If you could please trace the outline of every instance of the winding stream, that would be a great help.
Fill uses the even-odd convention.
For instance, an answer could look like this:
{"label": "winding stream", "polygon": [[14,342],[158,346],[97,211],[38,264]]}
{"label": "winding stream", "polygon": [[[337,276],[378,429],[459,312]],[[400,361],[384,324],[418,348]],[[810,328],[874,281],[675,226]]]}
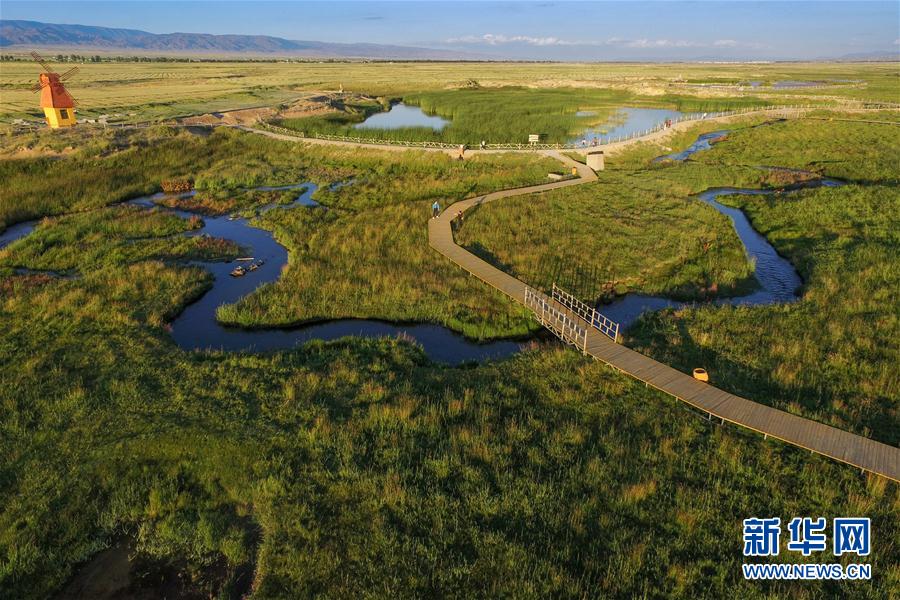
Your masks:
{"label": "winding stream", "polygon": [[0,249],[2,249],[13,242],[29,234],[36,226],[38,222],[37,220],[31,220],[18,223],[9,227],[0,234]]}
{"label": "winding stream", "polygon": [[711,149],[713,144],[727,137],[728,131],[721,130],[702,134],[698,137],[696,141],[683,151],[657,157],[652,161],[655,163],[669,161],[680,162],[685,160],[697,152]]}
{"label": "winding stream", "polygon": [[[178,346],[185,350],[270,351],[290,348],[311,340],[332,340],[347,336],[376,337],[407,335],[416,340],[432,360],[453,364],[499,358],[511,355],[519,350],[520,342],[503,340],[483,344],[474,342],[442,326],[416,323],[406,324],[364,319],[342,319],[286,328],[248,329],[224,326],[216,320],[216,309],[221,305],[234,303],[260,286],[277,280],[288,261],[288,250],[276,241],[272,232],[252,226],[245,218],[224,216],[204,217],[204,227],[184,234],[193,236],[205,234],[232,241],[247,249],[248,256],[265,261],[261,267],[241,277],[229,276],[239,262],[193,261],[189,264],[207,269],[215,278],[212,287],[196,301],[186,307],[171,324],[171,334]],[[310,198],[318,187],[314,184],[304,183],[288,186],[254,188],[259,191],[298,189],[304,190],[294,202],[284,205],[269,204],[260,208],[260,213],[270,210],[326,210]],[[149,208],[166,195],[158,194],[132,200],[127,203]],[[192,217],[193,213],[181,210],[160,208],[184,218]]]}
{"label": "winding stream", "polygon": [[[835,187],[842,184],[838,181],[826,178],[820,178],[777,189],[750,189],[730,187],[711,188],[694,196],[729,217],[748,257],[755,265],[754,274],[761,288],[743,296],[718,298],[711,303],[718,305],[764,305],[793,302],[799,298],[797,291],[802,285],[802,279],[792,264],[778,253],[765,237],[756,231],[743,211],[720,203],[717,198],[730,195],[769,195],[819,187]],[[626,328],[633,324],[643,312],[695,305],[700,306],[699,302],[683,302],[660,296],[652,296],[634,293],[625,295],[609,304],[596,307],[606,316]],[[726,135],[728,131],[718,131],[701,135],[689,148],[681,152],[658,157],[654,162],[666,160],[684,161],[696,152],[710,149],[715,142]]]}
{"label": "winding stream", "polygon": [[[204,225],[199,229],[186,232],[186,236],[207,235],[232,241],[244,248],[255,261],[264,261],[263,265],[241,277],[229,276],[239,262],[193,261],[189,264],[204,268],[214,276],[213,286],[197,300],[187,306],[171,324],[171,335],[179,347],[186,350],[270,351],[290,348],[311,340],[332,340],[347,336],[374,337],[406,335],[416,340],[432,360],[453,364],[506,357],[520,351],[521,341],[502,340],[488,343],[476,343],[442,326],[416,323],[407,324],[365,319],[341,319],[287,328],[249,329],[224,326],[216,320],[216,310],[220,305],[231,304],[265,284],[277,281],[288,260],[288,250],[276,241],[271,231],[254,227],[247,219],[224,216],[203,217]],[[753,228],[743,211],[721,204],[717,199],[731,194],[765,195],[821,186],[838,186],[840,182],[829,179],[817,179],[781,189],[763,190],[726,187],[709,189],[695,196],[730,218],[750,260],[755,264],[755,272],[760,288],[745,296],[716,299],[713,304],[762,305],[795,301],[802,281],[791,263],[779,255],[769,242]],[[627,329],[643,312],[699,304],[640,294],[628,294],[607,305],[597,307],[604,314]],[[310,182],[286,186],[264,186],[253,189],[260,191],[303,190],[294,201],[286,205],[269,204],[260,208],[259,213],[271,210],[328,210],[311,199],[318,186]],[[655,160],[683,161],[698,151],[706,150],[728,132],[719,131],[701,135],[687,150],[659,157]],[[147,208],[158,208],[186,219],[195,216],[193,212],[159,206],[156,202],[167,196],[161,193],[127,201],[127,203]],[[34,220],[11,226],[0,235],[0,248],[30,233],[38,222]],[[194,191],[179,196],[189,197]]]}

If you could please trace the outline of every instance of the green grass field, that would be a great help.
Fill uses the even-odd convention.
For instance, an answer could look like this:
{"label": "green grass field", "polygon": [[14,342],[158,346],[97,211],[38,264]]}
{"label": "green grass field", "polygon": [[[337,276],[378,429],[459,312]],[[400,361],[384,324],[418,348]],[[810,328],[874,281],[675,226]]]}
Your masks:
{"label": "green grass field", "polygon": [[[613,292],[640,291],[684,299],[717,282],[720,295],[738,295],[751,271],[727,219],[690,195],[714,186],[778,187],[780,174],[758,168],[771,165],[806,170],[846,181],[845,186],[764,198],[730,196],[723,201],[746,209],[753,224],[797,267],[805,282],[802,302],[786,306],[743,308],[711,306],[652,314],[637,325],[626,342],[685,372],[701,364],[712,373],[715,385],[743,396],[896,445],[900,437],[899,390],[895,366],[900,358],[894,340],[898,333],[900,263],[896,261],[897,226],[900,203],[896,165],[900,162],[900,127],[849,121],[795,120],[763,124],[757,119],[730,125],[728,138],[683,164],[649,164],[650,157],[661,154],[658,144],[645,144],[613,158],[599,183],[581,188],[484,205],[470,216],[457,237],[461,243],[529,283],[547,289],[555,282],[591,302],[609,297]],[[674,147],[685,147],[712,124],[704,124],[675,138]]]}
{"label": "green grass field", "polygon": [[848,122],[821,123],[798,120],[745,131],[696,159],[705,168],[720,170],[723,163],[762,164],[807,169],[845,180],[847,185],[834,189],[809,190],[788,198],[728,197],[727,202],[745,209],[753,224],[796,266],[805,281],[803,302],[788,307],[747,310],[729,308],[692,310],[654,316],[634,332],[636,344],[655,356],[681,366],[701,362],[720,374],[722,385],[756,399],[768,398],[781,408],[896,444],[900,441],[899,385],[896,377],[898,324],[900,309],[900,264],[896,253],[900,195],[896,165],[900,159],[900,127]]}
{"label": "green grass field", "polygon": [[[304,146],[222,128],[206,136],[162,127],[130,133],[81,128],[67,132],[7,133],[0,137],[0,229],[27,219],[42,219],[32,234],[0,251],[0,455],[0,597],[47,598],[89,573],[113,576],[100,560],[108,548],[131,548],[132,590],[148,596],[242,597],[494,597],[887,598],[900,586],[900,486],[762,436],[709,422],[670,398],[555,343],[534,343],[511,359],[452,368],[434,364],[409,340],[351,338],[261,354],[181,351],[166,324],[212,283],[209,274],[186,261],[232,258],[233,244],[181,236],[197,223],[114,203],[157,190],[164,179],[192,179],[201,192],[191,202],[201,212],[250,211],[280,194],[247,193],[243,188],[266,184],[354,182],[315,196],[328,210],[271,211],[256,220],[291,251],[282,280],[218,311],[222,320],[259,327],[346,316],[437,322],[480,339],[534,331],[523,310],[427,248],[428,205],[545,179],[559,164],[531,155],[488,155],[460,162],[442,154]],[[729,140],[681,165],[650,165],[661,144],[644,144],[610,157],[600,182],[561,192],[488,204],[468,216],[460,236],[536,286],[564,282],[586,297],[626,289],[695,297],[709,281],[744,288],[749,270],[727,220],[688,196],[708,186],[776,184],[758,165],[792,166],[844,178],[849,185],[782,198],[733,198],[805,278],[804,300],[790,306],[746,309],[704,307],[649,316],[630,331],[626,342],[683,370],[702,363],[724,389],[894,444],[898,443],[897,330],[897,161],[900,151],[894,125],[802,120],[760,126],[757,118],[735,124]],[[226,101],[248,84],[281,79],[276,89],[358,85],[373,94],[407,93],[418,76],[420,93],[453,98],[446,83],[477,78],[483,87],[559,83],[596,86],[639,68],[633,65],[260,65],[145,65],[107,91],[126,107],[147,96],[137,81],[151,69],[174,74],[154,92],[171,94],[158,116],[182,110],[191,84],[197,85],[197,106]],[[749,583],[741,576],[741,520],[753,516],[870,516],[873,530],[872,582]],[[890,65],[751,65],[740,76],[864,78],[870,88],[845,90],[847,96],[890,87]],[[684,78],[733,77],[734,65],[684,66]],[[680,149],[707,124],[663,142]],[[81,81],[100,81],[115,65],[101,64]],[[645,77],[666,79],[672,67],[650,66]],[[25,69],[3,64],[3,86]],[[25,92],[5,87],[3,110]],[[793,553],[773,560],[831,562]],[[65,271],[67,278],[15,269]]]}
{"label": "green grass field", "polygon": [[[682,99],[725,98],[743,96],[760,96],[760,92],[714,91],[686,86],[676,81],[732,83],[743,80],[775,81],[862,80],[861,86],[800,90],[765,90],[761,98],[772,103],[802,103],[841,98],[896,102],[897,63],[781,63],[744,65],[722,64],[640,64],[440,63],[85,63],[70,85],[72,93],[80,102],[79,116],[91,118],[107,113],[113,121],[146,121],[216,111],[277,104],[315,91],[340,89],[377,96],[398,96],[438,92],[451,88],[466,88],[474,82],[485,89],[519,85],[533,89],[580,88],[582,94],[606,93],[629,96],[637,101],[669,105]],[[35,82],[40,68],[33,62],[3,62],[0,74],[0,119],[7,122],[13,118],[41,118],[36,96],[27,89]]]}
{"label": "green grass field", "polygon": [[176,308],[197,287],[200,274],[148,262],[95,272],[78,281],[53,281],[29,287],[21,279],[2,297],[4,362],[3,481],[0,539],[4,549],[3,586],[21,598],[42,597],[65,581],[76,564],[123,536],[133,539],[144,560],[158,568],[176,564],[193,590],[217,594],[238,588],[237,574],[250,569],[259,598],[299,594],[359,595],[376,588],[396,596],[503,594],[522,596],[639,595],[651,587],[661,593],[699,597],[781,595],[815,599],[830,589],[856,596],[855,584],[751,585],[740,579],[740,519],[749,514],[866,514],[880,540],[868,560],[879,575],[865,590],[877,597],[896,587],[897,487],[826,460],[698,419],[674,401],[564,349],[542,348],[501,363],[460,370],[431,366],[417,349],[395,340],[314,343],[298,351],[259,356],[179,352],[153,322]]}
{"label": "green grass field", "polygon": [[[595,301],[632,291],[691,299],[702,297],[701,291],[714,285],[724,294],[745,291],[752,286],[752,270],[729,220],[707,205],[688,199],[686,191],[691,190],[680,178],[665,179],[628,171],[606,173],[598,183],[531,196],[524,196],[479,207],[467,215],[456,239],[461,245],[533,286],[547,290],[555,283],[584,299]],[[737,178],[753,178],[759,174],[743,172],[729,178],[729,173],[722,171],[720,181],[729,182]]]}

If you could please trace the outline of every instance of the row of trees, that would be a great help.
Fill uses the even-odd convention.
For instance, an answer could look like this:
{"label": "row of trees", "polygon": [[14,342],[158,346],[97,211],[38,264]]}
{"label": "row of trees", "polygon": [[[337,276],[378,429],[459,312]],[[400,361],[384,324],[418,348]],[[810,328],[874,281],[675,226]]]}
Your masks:
{"label": "row of trees", "polygon": [[[72,54],[68,55],[58,54],[49,58],[55,62],[75,62],[80,63],[93,62],[97,63],[109,59],[105,59],[98,55],[89,56]],[[5,62],[13,62],[17,61],[32,62],[33,58],[29,56],[21,55],[4,54],[0,56],[0,61]]]}

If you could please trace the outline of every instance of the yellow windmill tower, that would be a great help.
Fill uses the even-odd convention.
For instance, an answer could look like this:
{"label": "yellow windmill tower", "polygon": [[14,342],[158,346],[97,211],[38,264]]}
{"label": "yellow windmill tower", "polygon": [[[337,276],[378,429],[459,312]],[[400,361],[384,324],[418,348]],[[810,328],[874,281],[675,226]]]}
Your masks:
{"label": "yellow windmill tower", "polygon": [[43,58],[37,53],[32,50],[31,54],[35,61],[43,67],[44,72],[40,73],[38,83],[31,88],[34,92],[41,91],[40,105],[44,112],[47,123],[52,128],[69,127],[76,125],[75,108],[77,103],[64,86],[62,82],[68,79],[78,71],[78,67],[74,67],[61,75],[53,71]]}

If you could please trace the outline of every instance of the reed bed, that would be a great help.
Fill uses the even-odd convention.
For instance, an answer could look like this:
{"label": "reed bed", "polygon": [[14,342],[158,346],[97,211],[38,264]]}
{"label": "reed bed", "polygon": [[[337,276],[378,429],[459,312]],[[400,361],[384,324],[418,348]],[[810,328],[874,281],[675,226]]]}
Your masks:
{"label": "reed bed", "polygon": [[[211,283],[202,269],[156,259],[160,239],[176,251],[186,224],[164,215],[106,206],[114,199],[154,189],[159,177],[192,175],[213,190],[251,183],[329,182],[357,177],[357,184],[321,194],[330,210],[273,211],[259,221],[291,248],[290,289],[262,290],[292,309],[360,305],[376,313],[374,291],[413,299],[410,315],[460,320],[459,329],[513,330],[521,320],[499,327],[496,315],[507,309],[488,292],[433,257],[423,245],[429,201],[530,178],[545,165],[502,159],[475,166],[449,166],[444,188],[422,176],[440,159],[366,152],[326,153],[228,137],[207,137],[235,154],[219,155],[197,142],[167,133],[130,155],[127,148],[54,160],[91,168],[76,179],[85,196],[60,188],[37,207],[29,206],[28,184],[39,192],[50,163],[34,158],[0,160],[17,202],[3,219],[51,215],[33,234],[0,254],[0,367],[4,375],[0,395],[0,589],[11,598],[52,597],[103,558],[103,551],[125,543],[134,571],[147,575],[131,583],[145,595],[367,597],[790,597],[805,600],[826,596],[889,597],[898,586],[899,486],[778,442],[708,422],[676,401],[565,348],[537,342],[510,360],[453,368],[437,366],[405,339],[348,339],[262,354],[180,351],[166,332],[166,323]],[[711,308],[659,314],[641,322],[627,342],[681,368],[705,365],[716,385],[896,443],[897,192],[889,160],[856,161],[831,155],[824,163],[802,144],[824,144],[819,132],[838,125],[798,123],[786,132],[804,154],[793,164],[858,179],[852,185],[782,198],[733,198],[807,279],[802,301],[789,307]],[[860,515],[873,519],[872,582],[747,583],[741,575],[741,520],[749,516]],[[785,157],[767,140],[773,128],[759,127],[738,134],[690,164],[632,168],[625,155],[605,175],[655,199],[652,209],[598,190],[570,203],[591,219],[608,219],[590,196],[647,226],[632,228],[648,247],[677,248],[668,238],[688,235],[673,217],[693,214],[688,195],[708,185],[764,183],[755,164],[776,164]],[[78,265],[81,255],[101,263],[73,278],[15,274],[13,264]],[[298,315],[268,302],[259,306],[267,323]],[[128,159],[165,167],[151,176],[129,171]],[[240,173],[239,166],[254,154],[273,162]],[[673,218],[670,229],[659,226],[659,209]],[[454,306],[467,306],[470,314],[438,314]],[[696,213],[714,232],[723,224]],[[882,152],[897,152],[884,133]],[[403,180],[404,187],[387,187],[381,180]],[[181,161],[177,148],[197,150]],[[118,177],[103,166],[122,165]]]}

